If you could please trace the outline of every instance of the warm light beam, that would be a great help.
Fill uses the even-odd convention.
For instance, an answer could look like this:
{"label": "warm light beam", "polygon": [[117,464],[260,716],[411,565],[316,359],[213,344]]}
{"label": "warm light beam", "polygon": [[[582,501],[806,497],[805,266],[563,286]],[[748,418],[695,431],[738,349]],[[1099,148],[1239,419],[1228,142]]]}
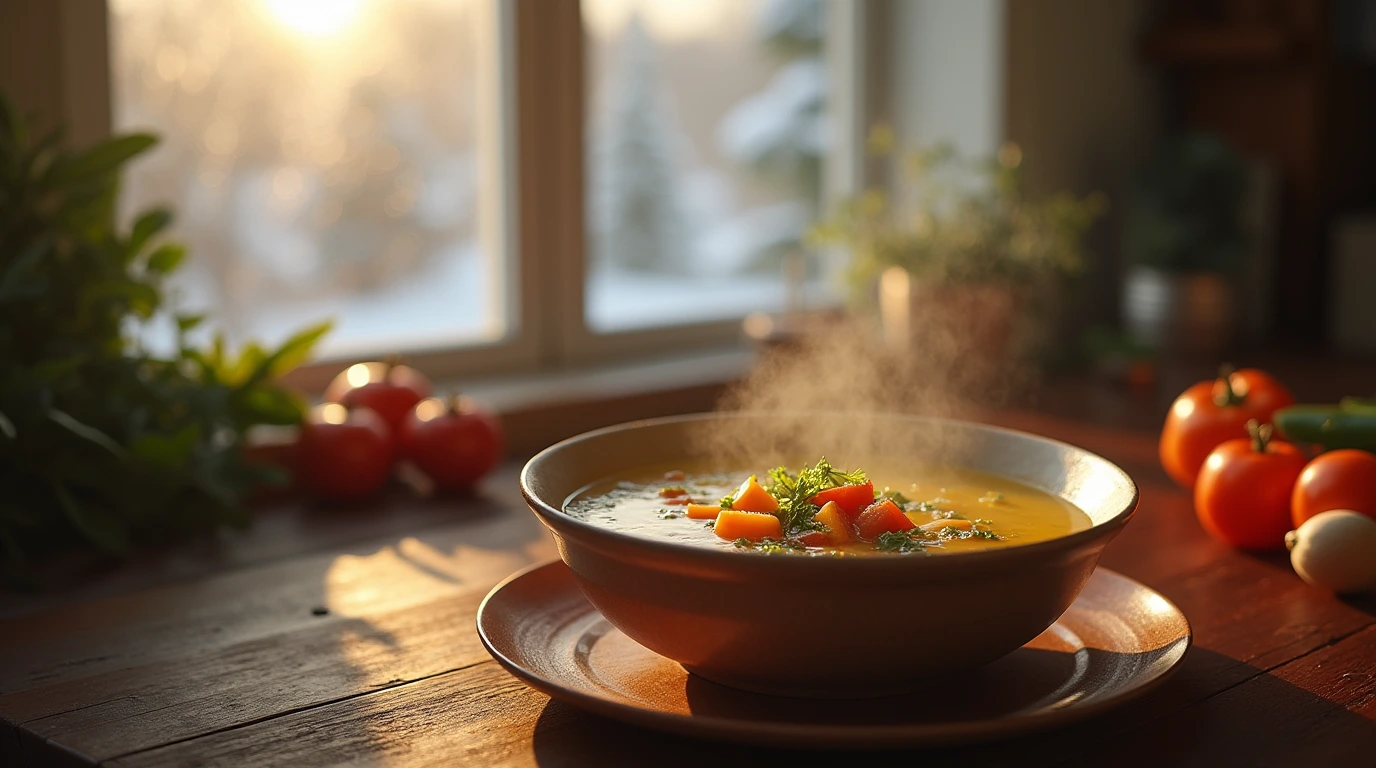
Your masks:
{"label": "warm light beam", "polygon": [[355,21],[363,10],[364,0],[260,0],[276,21],[294,32],[310,37],[321,38],[337,34]]}

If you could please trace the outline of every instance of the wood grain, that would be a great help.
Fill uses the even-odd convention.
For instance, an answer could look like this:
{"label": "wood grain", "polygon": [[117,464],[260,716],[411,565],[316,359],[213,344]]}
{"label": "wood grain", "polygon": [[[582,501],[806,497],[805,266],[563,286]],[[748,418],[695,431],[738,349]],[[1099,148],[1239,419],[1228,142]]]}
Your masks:
{"label": "wood grain", "polygon": [[386,518],[351,516],[316,522],[300,516],[295,541],[288,521],[273,530],[285,540],[234,549],[206,569],[125,575],[115,594],[86,593],[0,620],[0,764],[219,765],[443,764],[520,765],[755,765],[783,760],[795,765],[924,763],[930,765],[1003,764],[1359,764],[1376,746],[1376,603],[1339,600],[1299,582],[1282,556],[1255,557],[1223,547],[1201,533],[1188,495],[1168,484],[1156,464],[1152,433],[1100,426],[1029,411],[996,413],[994,420],[1085,446],[1123,465],[1139,481],[1143,500],[1134,520],[1106,552],[1102,563],[1144,581],[1180,605],[1194,625],[1196,643],[1176,676],[1154,695],[1088,722],[1057,731],[961,749],[863,755],[799,752],[719,745],[645,731],[582,713],[524,687],[487,658],[472,630],[477,603],[493,584],[526,563],[554,556],[552,543],[515,494],[514,466],[503,469],[503,486],[487,496],[432,504],[392,500]]}

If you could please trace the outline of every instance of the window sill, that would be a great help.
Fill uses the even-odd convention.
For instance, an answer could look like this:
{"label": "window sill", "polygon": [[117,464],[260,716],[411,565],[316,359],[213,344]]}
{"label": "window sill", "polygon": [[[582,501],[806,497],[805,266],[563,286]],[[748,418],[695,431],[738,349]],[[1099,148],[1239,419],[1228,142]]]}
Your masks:
{"label": "window sill", "polygon": [[[496,410],[502,416],[509,456],[529,455],[557,441],[593,429],[632,420],[712,409],[726,386],[742,377],[755,358],[755,351],[738,347],[725,350],[695,353],[632,363],[483,380],[469,383],[462,392]],[[440,381],[436,391],[452,391],[457,388]]]}

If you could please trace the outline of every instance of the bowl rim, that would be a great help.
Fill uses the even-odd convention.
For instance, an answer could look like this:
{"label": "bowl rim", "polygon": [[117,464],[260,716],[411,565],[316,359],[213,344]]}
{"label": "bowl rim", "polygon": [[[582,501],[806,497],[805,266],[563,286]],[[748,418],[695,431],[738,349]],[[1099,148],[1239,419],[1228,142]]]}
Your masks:
{"label": "bowl rim", "polygon": [[[760,411],[705,412],[637,420],[588,431],[555,443],[529,458],[520,474],[520,489],[528,505],[554,533],[562,533],[561,526],[602,542],[632,547],[646,553],[709,566],[729,565],[748,568],[757,563],[766,563],[770,570],[803,568],[813,571],[820,569],[951,569],[958,564],[979,567],[995,567],[1002,564],[1024,562],[1027,558],[1072,550],[1113,536],[1133,517],[1141,501],[1137,484],[1123,468],[1098,454],[1066,442],[1033,433],[966,420],[898,413],[866,412],[866,416],[882,415],[918,421],[934,421],[976,431],[1005,434],[1051,444],[1096,459],[1120,476],[1131,493],[1128,502],[1112,516],[1081,531],[1041,541],[986,550],[966,551],[943,557],[923,557],[885,552],[870,556],[837,557],[752,554],[643,537],[581,520],[542,500],[531,490],[530,481],[539,463],[572,446],[608,435],[667,424],[697,422],[736,417],[768,415]],[[845,411],[832,411],[837,415],[845,415]]]}

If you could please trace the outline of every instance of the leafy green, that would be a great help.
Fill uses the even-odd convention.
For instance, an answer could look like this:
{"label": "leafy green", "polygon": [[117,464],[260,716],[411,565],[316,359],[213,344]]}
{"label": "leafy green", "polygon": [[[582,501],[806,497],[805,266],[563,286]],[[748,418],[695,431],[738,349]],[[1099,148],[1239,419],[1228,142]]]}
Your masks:
{"label": "leafy green", "polygon": [[[329,324],[309,328],[272,351],[251,344],[238,356],[229,354],[221,337],[202,350],[185,338],[204,318],[177,314],[164,302],[163,283],[186,259],[185,248],[162,239],[173,215],[162,208],[139,213],[126,228],[114,216],[122,166],[154,145],[154,136],[119,136],[80,151],[64,148],[56,133],[31,141],[28,125],[0,98],[0,478],[7,496],[0,508],[0,562],[14,579],[21,564],[47,551],[86,542],[108,553],[123,554],[141,540],[245,520],[242,502],[253,487],[283,480],[282,471],[248,461],[244,451],[246,431],[255,425],[298,423],[303,403],[273,381],[306,358]],[[177,325],[178,351],[168,356],[150,355],[135,339],[139,321],[168,312]]]}
{"label": "leafy green", "polygon": [[795,476],[785,467],[776,467],[768,472],[771,483],[766,489],[779,503],[779,510],[776,514],[781,518],[785,532],[789,534],[823,529],[813,518],[819,507],[811,502],[811,498],[826,489],[867,482],[864,471],[845,472],[833,467],[824,457],[813,467],[803,469]]}
{"label": "leafy green", "polygon": [[907,532],[888,531],[880,534],[875,541],[875,549],[882,551],[900,553],[902,554],[925,551],[925,546],[923,541]]}
{"label": "leafy green", "polygon": [[914,503],[900,492],[892,489],[886,486],[883,490],[876,493],[876,500],[884,498],[888,498],[894,501],[898,505],[907,509],[908,505]]}
{"label": "leafy green", "polygon": [[801,545],[788,539],[778,540],[769,538],[765,538],[758,542],[743,538],[739,538],[733,542],[734,546],[741,549],[748,549],[766,554],[787,553],[806,549]]}

